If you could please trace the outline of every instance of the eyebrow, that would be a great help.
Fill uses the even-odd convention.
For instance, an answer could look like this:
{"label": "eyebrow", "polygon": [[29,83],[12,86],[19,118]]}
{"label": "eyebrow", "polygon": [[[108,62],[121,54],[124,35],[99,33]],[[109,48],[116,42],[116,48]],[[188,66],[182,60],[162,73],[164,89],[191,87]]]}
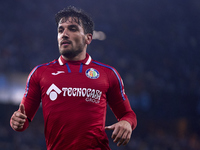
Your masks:
{"label": "eyebrow", "polygon": [[57,30],[58,29],[63,29],[65,27],[61,26],[58,26]]}
{"label": "eyebrow", "polygon": [[[79,27],[79,26],[82,27],[80,25],[74,24],[70,24],[72,25],[68,25],[67,28],[69,28],[69,29],[74,27],[75,28],[77,29],[75,30],[80,30]],[[61,29],[65,30],[63,29],[66,28],[62,25],[60,25],[59,27],[58,25],[57,31],[59,31]]]}
{"label": "eyebrow", "polygon": [[78,25],[72,24],[73,25],[69,25],[69,27],[77,27],[78,29]]}
{"label": "eyebrow", "polygon": [[[76,27],[79,28],[77,27],[81,25],[72,24],[67,26],[70,27]],[[61,26],[58,26],[58,30],[60,28],[64,28],[63,25],[59,25]]]}

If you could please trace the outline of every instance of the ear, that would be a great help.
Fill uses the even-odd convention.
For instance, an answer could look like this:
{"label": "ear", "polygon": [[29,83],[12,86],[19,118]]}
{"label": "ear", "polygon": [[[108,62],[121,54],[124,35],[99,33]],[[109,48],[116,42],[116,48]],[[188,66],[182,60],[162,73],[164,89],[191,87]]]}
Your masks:
{"label": "ear", "polygon": [[87,34],[86,35],[86,41],[85,41],[88,46],[92,41],[92,35],[93,34],[89,33]]}

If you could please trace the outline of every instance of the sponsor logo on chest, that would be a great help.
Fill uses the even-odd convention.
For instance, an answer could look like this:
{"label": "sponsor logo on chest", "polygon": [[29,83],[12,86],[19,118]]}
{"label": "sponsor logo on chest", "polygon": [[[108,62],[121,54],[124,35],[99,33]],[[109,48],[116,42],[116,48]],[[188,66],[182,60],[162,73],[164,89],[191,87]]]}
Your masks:
{"label": "sponsor logo on chest", "polygon": [[54,101],[57,100],[58,96],[58,95],[62,94],[63,97],[67,97],[65,96],[72,97],[81,97],[85,98],[85,99],[87,102],[100,103],[101,95],[102,95],[102,91],[90,88],[81,88],[65,87],[60,88],[62,89],[58,88],[55,84],[52,84],[48,89],[46,93],[49,96],[50,100]]}

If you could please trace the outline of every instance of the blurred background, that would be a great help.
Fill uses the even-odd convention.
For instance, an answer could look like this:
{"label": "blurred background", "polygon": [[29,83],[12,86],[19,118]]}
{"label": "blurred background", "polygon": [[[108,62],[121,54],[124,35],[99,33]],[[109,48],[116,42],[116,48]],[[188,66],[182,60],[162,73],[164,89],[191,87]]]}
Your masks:
{"label": "blurred background", "polygon": [[[130,142],[127,146],[117,148],[110,138],[112,132],[107,132],[110,142],[110,146],[112,150],[200,150],[200,55],[200,16],[200,0],[141,0],[103,0],[99,1],[95,0],[61,0],[57,1],[51,0],[9,0],[5,1],[1,0],[0,9],[0,121],[0,150],[46,150],[45,146],[42,109],[40,108],[29,128],[22,133],[14,132],[9,125],[9,120],[13,112],[18,109],[18,106],[24,93],[25,85],[27,77],[30,71],[37,65],[48,62],[58,58],[59,54],[57,46],[57,31],[54,19],[54,14],[65,7],[72,5],[83,9],[90,14],[95,23],[95,32],[94,39],[89,47],[88,52],[94,59],[110,65],[116,68],[122,77],[124,81],[126,91],[133,109],[137,115],[138,121],[138,126],[133,132]],[[109,107],[106,124],[107,125],[117,122]]]}

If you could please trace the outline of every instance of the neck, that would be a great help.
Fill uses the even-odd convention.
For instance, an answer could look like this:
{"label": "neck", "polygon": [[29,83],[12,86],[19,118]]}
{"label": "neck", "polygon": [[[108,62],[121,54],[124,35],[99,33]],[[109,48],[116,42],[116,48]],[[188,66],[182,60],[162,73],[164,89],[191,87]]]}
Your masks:
{"label": "neck", "polygon": [[64,57],[62,58],[68,61],[80,61],[85,59],[86,57],[86,52],[87,51],[83,52],[78,55],[74,57],[69,58],[71,57],[67,57],[63,55],[60,56]]}

